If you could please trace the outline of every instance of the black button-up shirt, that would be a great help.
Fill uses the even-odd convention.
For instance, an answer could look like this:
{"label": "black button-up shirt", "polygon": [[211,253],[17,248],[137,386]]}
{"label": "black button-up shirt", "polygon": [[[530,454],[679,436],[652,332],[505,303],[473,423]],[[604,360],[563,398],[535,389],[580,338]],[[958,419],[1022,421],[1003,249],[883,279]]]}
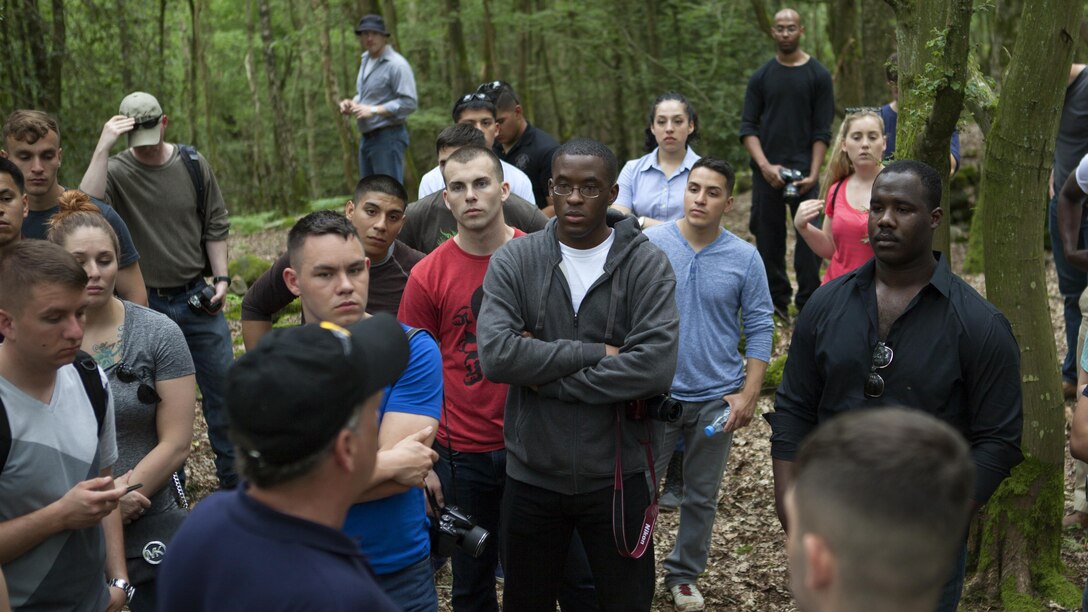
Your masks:
{"label": "black button-up shirt", "polygon": [[772,427],[772,458],[793,461],[802,439],[821,422],[846,411],[893,405],[918,409],[932,414],[960,430],[969,442],[977,470],[975,500],[982,505],[1021,459],[1022,411],[1019,350],[1006,317],[952,272],[940,257],[932,277],[889,330],[885,343],[895,351],[892,363],[878,372],[886,384],[881,398],[866,398],[863,389],[871,368],[874,348],[879,340],[874,260],[828,283],[815,292],[797,320],[773,413],[765,415]]}
{"label": "black button-up shirt", "polygon": [[546,132],[527,123],[526,129],[516,143],[508,152],[504,152],[501,143],[495,142],[493,151],[503,160],[515,166],[524,172],[531,181],[537,206],[542,209],[547,206],[548,182],[552,174],[552,157],[559,144],[556,139]]}

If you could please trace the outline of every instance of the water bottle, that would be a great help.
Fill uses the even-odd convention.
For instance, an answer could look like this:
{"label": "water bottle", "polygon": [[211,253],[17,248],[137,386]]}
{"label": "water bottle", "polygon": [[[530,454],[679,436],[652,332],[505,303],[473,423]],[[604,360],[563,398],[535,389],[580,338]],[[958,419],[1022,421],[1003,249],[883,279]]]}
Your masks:
{"label": "water bottle", "polygon": [[709,425],[705,427],[704,432],[707,437],[712,437],[717,434],[723,432],[726,423],[730,415],[731,407],[729,403],[725,401],[725,406],[723,412]]}

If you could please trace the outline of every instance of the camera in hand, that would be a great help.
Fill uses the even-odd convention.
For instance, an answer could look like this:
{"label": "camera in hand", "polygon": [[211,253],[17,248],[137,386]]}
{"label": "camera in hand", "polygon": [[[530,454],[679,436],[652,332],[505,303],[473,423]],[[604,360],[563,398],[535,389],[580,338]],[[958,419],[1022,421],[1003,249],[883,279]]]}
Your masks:
{"label": "camera in hand", "polygon": [[674,423],[679,420],[682,414],[682,404],[677,400],[665,394],[660,394],[645,399],[628,401],[626,408],[626,416],[628,420],[641,421],[649,419],[670,423]]}
{"label": "camera in hand", "polygon": [[446,505],[436,511],[437,518],[432,518],[431,532],[431,547],[434,554],[445,557],[451,556],[455,550],[459,549],[473,557],[477,557],[482,553],[490,535],[488,531],[476,525],[472,518],[457,507]]}
{"label": "camera in hand", "polygon": [[206,285],[199,293],[191,295],[187,300],[187,304],[194,313],[199,314],[216,315],[223,307],[223,301],[213,304],[210,299],[215,295],[214,287]]}
{"label": "camera in hand", "polygon": [[795,183],[803,179],[804,175],[801,171],[794,169],[781,167],[779,173],[785,184],[783,195],[784,200],[789,203],[794,203],[800,200],[800,193]]}

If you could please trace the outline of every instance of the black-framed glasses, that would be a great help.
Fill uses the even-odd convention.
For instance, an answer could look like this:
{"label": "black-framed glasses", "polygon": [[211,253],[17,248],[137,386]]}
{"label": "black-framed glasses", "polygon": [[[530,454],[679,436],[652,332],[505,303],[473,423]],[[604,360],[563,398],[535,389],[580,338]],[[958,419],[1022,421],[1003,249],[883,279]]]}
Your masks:
{"label": "black-framed glasses", "polygon": [[870,370],[864,386],[864,393],[867,398],[878,398],[883,395],[885,388],[885,381],[877,371],[886,368],[892,363],[894,356],[894,351],[883,342],[878,342],[872,354],[872,361]]}
{"label": "black-framed glasses", "polygon": [[[576,188],[584,198],[590,199],[598,197],[601,193],[600,187],[594,186],[584,186]],[[575,190],[574,186],[563,184],[557,184],[552,186],[552,192],[556,195],[562,197],[569,197]]]}
{"label": "black-framed glasses", "polygon": [[161,121],[162,116],[160,115],[158,116],[141,120],[135,120],[134,130],[153,128]]}
{"label": "black-framed glasses", "polygon": [[150,370],[147,366],[142,367],[137,370],[122,362],[117,369],[117,377],[119,381],[127,384],[139,382],[137,390],[137,397],[140,402],[146,404],[156,404],[161,402],[161,397],[152,385],[147,382],[150,378]]}
{"label": "black-framed glasses", "polygon": [[477,92],[469,93],[464,95],[458,100],[457,105],[464,104],[471,102],[475,100],[486,101],[490,102],[490,97],[485,93]]}

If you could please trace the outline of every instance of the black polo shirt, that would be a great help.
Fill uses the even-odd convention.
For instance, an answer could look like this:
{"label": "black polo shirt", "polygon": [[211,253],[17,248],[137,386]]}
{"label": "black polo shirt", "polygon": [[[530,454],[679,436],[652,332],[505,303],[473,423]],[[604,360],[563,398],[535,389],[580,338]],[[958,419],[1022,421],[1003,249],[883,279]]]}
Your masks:
{"label": "black polo shirt", "polygon": [[824,285],[815,292],[797,320],[781,383],[775,398],[775,412],[764,415],[772,426],[772,458],[793,461],[802,439],[820,423],[842,412],[882,406],[903,406],[929,412],[961,431],[968,441],[977,468],[975,501],[984,504],[999,484],[1021,460],[1022,411],[1019,350],[1006,317],[961,279],[950,272],[946,260],[940,259],[932,277],[890,329],[885,343],[895,351],[891,364],[878,371],[886,386],[881,398],[866,398],[863,389],[871,367],[873,350],[879,340],[874,258],[859,268]]}
{"label": "black polo shirt", "polygon": [[496,141],[494,145],[494,151],[502,160],[515,166],[524,172],[529,178],[532,184],[535,201],[539,208],[543,209],[547,206],[548,182],[551,177],[551,166],[552,156],[559,143],[553,136],[527,123],[526,129],[520,138],[508,152],[504,152],[501,144]]}

